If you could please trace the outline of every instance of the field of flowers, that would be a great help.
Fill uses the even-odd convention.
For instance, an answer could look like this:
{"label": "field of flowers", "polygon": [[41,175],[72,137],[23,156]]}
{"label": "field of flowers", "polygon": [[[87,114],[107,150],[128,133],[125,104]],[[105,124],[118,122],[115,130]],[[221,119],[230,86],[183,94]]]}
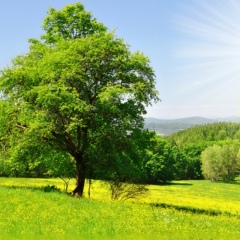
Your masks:
{"label": "field of flowers", "polygon": [[164,186],[150,186],[151,194],[147,199],[146,202],[158,203],[163,203],[168,205],[172,205],[176,207],[188,207],[192,209],[207,210],[205,211],[234,215],[240,215],[240,183],[232,184],[223,183],[206,181],[186,181]]}
{"label": "field of flowers", "polygon": [[[240,199],[239,195],[240,185],[234,184],[213,183],[206,181],[194,181],[174,182],[174,184],[162,186],[149,186],[149,194],[142,199],[126,202],[111,201],[107,189],[106,183],[95,181],[92,186],[91,199],[85,198],[79,200],[61,192],[49,192],[40,187],[55,185],[59,188],[63,187],[62,181],[58,179],[30,179],[0,178],[0,239],[77,239],[79,235],[83,239],[203,239],[239,239],[240,229],[240,216],[239,211]],[[70,191],[74,184],[74,180],[71,181]]]}

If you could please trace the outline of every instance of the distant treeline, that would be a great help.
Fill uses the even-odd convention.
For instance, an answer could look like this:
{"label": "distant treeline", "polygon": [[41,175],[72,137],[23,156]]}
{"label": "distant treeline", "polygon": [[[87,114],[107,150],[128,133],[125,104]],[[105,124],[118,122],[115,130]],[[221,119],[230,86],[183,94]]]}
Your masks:
{"label": "distant treeline", "polygon": [[240,140],[240,123],[226,122],[218,122],[220,123],[215,123],[211,124],[195,126],[191,128],[172,134],[166,138],[173,144],[175,144],[178,146],[183,146],[189,144],[203,144],[207,142],[208,144],[212,144],[213,142],[227,140]]}
{"label": "distant treeline", "polygon": [[197,125],[202,126],[208,124],[225,122],[228,123],[232,122],[234,123],[238,123],[240,122],[240,118],[236,117],[231,118],[215,119],[210,119],[199,117],[188,117],[190,118],[186,118],[167,120],[163,119],[147,118],[145,120],[145,128],[151,131],[155,131],[157,133],[161,135],[167,136],[175,133],[179,131],[185,130],[189,128],[191,128]]}

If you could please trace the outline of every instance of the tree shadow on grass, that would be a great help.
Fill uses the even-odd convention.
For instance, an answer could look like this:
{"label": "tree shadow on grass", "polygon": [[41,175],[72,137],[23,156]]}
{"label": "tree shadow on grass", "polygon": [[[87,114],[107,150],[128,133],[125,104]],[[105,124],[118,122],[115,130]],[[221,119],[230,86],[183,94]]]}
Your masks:
{"label": "tree shadow on grass", "polygon": [[178,182],[161,182],[157,184],[153,184],[151,185],[165,186],[169,186],[173,185],[174,187],[174,185],[185,186],[189,186],[194,185],[192,183]]}
{"label": "tree shadow on grass", "polygon": [[39,190],[39,191],[48,192],[61,192],[60,188],[58,188],[54,185],[38,186],[24,186],[12,185],[8,186],[4,185],[0,187],[4,187],[12,189],[26,189],[34,191]]}
{"label": "tree shadow on grass", "polygon": [[218,216],[222,215],[227,216],[231,216],[240,217],[237,215],[232,214],[229,212],[224,211],[209,209],[203,209],[187,206],[179,206],[171,204],[161,203],[150,203],[150,206],[153,207],[168,209],[173,209],[178,211],[191,213],[193,214],[197,214],[213,216]]}
{"label": "tree shadow on grass", "polygon": [[218,180],[220,181],[216,181],[216,183],[222,183],[227,184],[240,185],[240,181],[238,180],[228,181]]}

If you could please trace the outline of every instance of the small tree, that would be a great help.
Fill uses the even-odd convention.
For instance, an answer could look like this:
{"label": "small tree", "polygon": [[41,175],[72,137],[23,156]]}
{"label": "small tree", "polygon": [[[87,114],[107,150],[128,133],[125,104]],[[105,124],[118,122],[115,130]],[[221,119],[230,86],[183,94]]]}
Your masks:
{"label": "small tree", "polygon": [[116,178],[113,180],[108,182],[109,186],[109,189],[111,193],[111,199],[114,200],[125,201],[129,199],[134,199],[147,194],[148,190],[145,185],[141,184],[132,183],[122,182]]}
{"label": "small tree", "polygon": [[236,173],[240,166],[239,147],[240,146],[234,145],[227,145],[221,146],[215,145],[207,148],[203,151],[201,155],[202,167],[203,174],[206,179],[211,179],[211,181],[217,181],[221,178],[226,182],[234,180]]}
{"label": "small tree", "polygon": [[221,147],[216,145],[206,148],[201,154],[202,168],[203,174],[206,179],[210,179],[212,181],[218,181],[220,177],[221,173]]}
{"label": "small tree", "polygon": [[224,145],[221,150],[222,168],[222,177],[225,182],[233,181],[235,177],[237,172],[239,171],[240,163],[240,156],[238,155],[239,149],[239,147],[238,146],[234,146]]}
{"label": "small tree", "polygon": [[60,177],[64,184],[64,191],[67,193],[70,180],[75,177],[76,172],[75,169],[74,159],[68,154],[65,153],[65,152],[53,150],[52,149],[50,157],[49,155],[45,155],[46,158],[44,160],[47,170],[47,175],[51,176],[52,177]]}

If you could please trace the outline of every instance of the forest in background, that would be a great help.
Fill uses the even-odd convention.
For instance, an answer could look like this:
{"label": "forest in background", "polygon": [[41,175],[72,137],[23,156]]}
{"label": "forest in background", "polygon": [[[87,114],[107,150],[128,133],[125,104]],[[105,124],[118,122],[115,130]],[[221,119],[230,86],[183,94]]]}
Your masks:
{"label": "forest in background", "polygon": [[215,118],[192,117],[175,119],[165,119],[149,118],[145,118],[145,128],[151,130],[149,131],[154,131],[158,134],[165,136],[175,133],[179,131],[184,130],[197,125],[204,125],[212,123],[221,122],[233,122],[240,123],[240,117],[235,116],[237,117],[219,118],[215,119]]}
{"label": "forest in background", "polygon": [[[146,132],[148,146],[142,145],[142,147],[145,151],[142,155],[141,164],[139,168],[134,169],[139,177],[136,183],[153,184],[165,183],[172,180],[201,179],[207,178],[213,180],[211,177],[204,175],[202,160],[202,153],[213,146],[218,146],[222,148],[227,146],[225,158],[229,164],[231,158],[234,166],[234,177],[230,179],[226,179],[226,181],[234,180],[235,176],[239,175],[239,169],[240,127],[240,123],[221,122],[204,125],[199,125],[170,135],[165,137],[158,136],[155,132]],[[35,148],[35,152],[25,152],[22,149],[22,154],[16,158],[12,157],[8,159],[8,153],[2,148],[1,153],[0,176],[29,177],[53,177],[70,178],[75,176],[74,162],[68,156],[50,149],[39,148]],[[106,180],[110,180],[106,168],[106,172],[100,171],[94,171],[87,178]],[[222,179],[224,174],[222,172],[233,166],[224,166],[225,162],[220,162],[223,165],[214,170],[219,174],[219,179],[214,180]],[[125,169],[124,171],[131,171],[125,163],[121,161],[119,168]],[[127,177],[120,180],[126,182],[130,180]],[[31,149],[26,149],[26,151],[31,151]],[[217,159],[216,163],[221,161]],[[45,153],[48,149],[48,154]],[[230,154],[231,150],[233,155]]]}

